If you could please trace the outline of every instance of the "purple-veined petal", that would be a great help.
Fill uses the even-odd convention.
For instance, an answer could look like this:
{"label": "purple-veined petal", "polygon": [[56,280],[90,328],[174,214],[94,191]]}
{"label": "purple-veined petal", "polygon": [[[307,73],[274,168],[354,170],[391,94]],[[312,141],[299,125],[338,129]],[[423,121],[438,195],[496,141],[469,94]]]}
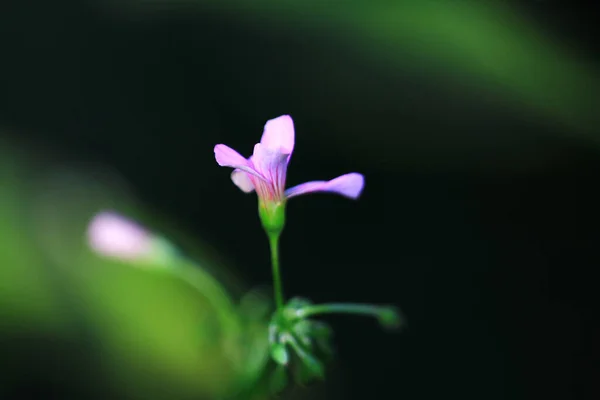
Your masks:
{"label": "purple-veined petal", "polygon": [[231,178],[234,184],[239,188],[246,193],[250,193],[255,190],[254,185],[247,172],[237,169],[231,173]]}
{"label": "purple-veined petal", "polygon": [[349,198],[355,199],[359,197],[364,187],[364,176],[358,173],[350,173],[338,177],[329,181],[313,181],[300,184],[285,191],[286,198],[290,198],[296,196],[314,192],[327,192],[336,193]]}
{"label": "purple-veined petal", "polygon": [[94,216],[88,227],[87,233],[89,246],[97,253],[101,255],[126,260],[142,259],[148,257],[153,251],[153,237],[149,232],[139,225],[132,221],[112,211],[103,211]]}
{"label": "purple-veined petal", "polygon": [[215,158],[217,162],[220,166],[224,166],[236,168],[240,166],[248,166],[248,160],[238,153],[238,152],[227,146],[222,144],[219,144],[214,147]]}
{"label": "purple-veined petal", "polygon": [[273,151],[277,151],[289,155],[293,152],[295,141],[295,136],[293,120],[289,115],[284,115],[266,122],[260,144],[265,148]]}
{"label": "purple-veined petal", "polygon": [[265,186],[258,182],[253,182],[259,196],[265,199],[283,200],[289,155],[276,150],[272,150],[263,146],[262,144],[255,144],[254,151],[252,158],[252,166],[266,179]]}
{"label": "purple-veined petal", "polygon": [[217,162],[220,166],[230,167],[244,171],[257,177],[264,180],[265,178],[250,165],[249,161],[242,156],[236,151],[227,146],[222,144],[219,144],[214,147],[215,158]]}

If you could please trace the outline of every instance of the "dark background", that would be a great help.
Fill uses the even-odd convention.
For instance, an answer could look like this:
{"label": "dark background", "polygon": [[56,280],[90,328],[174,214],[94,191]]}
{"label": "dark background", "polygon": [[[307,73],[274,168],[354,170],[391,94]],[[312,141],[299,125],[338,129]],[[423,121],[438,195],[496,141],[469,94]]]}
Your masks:
{"label": "dark background", "polygon": [[[391,69],[384,60],[362,54],[349,38],[311,19],[310,9],[291,23],[266,23],[249,8],[231,9],[198,5],[117,11],[91,2],[72,1],[34,2],[4,1],[0,7],[0,123],[22,137],[62,150],[66,161],[94,161],[115,167],[147,205],[207,241],[236,265],[237,271],[250,285],[270,282],[267,244],[257,219],[255,195],[244,195],[229,181],[229,171],[215,165],[212,146],[224,142],[247,156],[260,136],[265,120],[291,113],[296,125],[296,149],[287,179],[290,185],[314,179],[329,179],[349,171],[363,172],[367,180],[364,195],[357,203],[326,194],[295,199],[288,206],[288,224],[282,243],[284,288],[288,295],[302,295],[316,301],[349,301],[398,304],[408,321],[402,334],[383,334],[374,322],[347,317],[331,318],[337,333],[342,398],[402,397],[408,399],[455,397],[466,399],[596,399],[600,394],[598,296],[594,271],[598,264],[600,155],[595,141],[598,125],[591,119],[581,131],[561,124],[470,80],[468,73],[448,74],[442,64],[422,68],[410,59]],[[510,2],[517,10],[598,70],[598,48],[592,33],[593,11],[569,2]],[[597,80],[590,83],[589,96],[578,99],[591,110],[598,109]]]}

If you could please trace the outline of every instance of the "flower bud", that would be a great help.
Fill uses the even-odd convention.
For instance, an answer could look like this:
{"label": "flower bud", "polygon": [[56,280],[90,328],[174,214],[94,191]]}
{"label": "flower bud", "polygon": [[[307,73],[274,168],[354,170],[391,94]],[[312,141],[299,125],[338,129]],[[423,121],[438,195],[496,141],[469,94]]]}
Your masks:
{"label": "flower bud", "polygon": [[105,257],[131,262],[142,262],[161,263],[172,256],[174,251],[171,245],[163,239],[155,235],[136,223],[112,211],[103,211],[95,215],[88,226],[87,235],[88,243],[94,252]]}

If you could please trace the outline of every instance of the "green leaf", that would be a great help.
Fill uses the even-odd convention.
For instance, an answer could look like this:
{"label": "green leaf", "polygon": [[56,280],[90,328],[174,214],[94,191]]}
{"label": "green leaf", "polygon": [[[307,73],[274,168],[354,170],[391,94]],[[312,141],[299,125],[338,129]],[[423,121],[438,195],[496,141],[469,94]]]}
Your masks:
{"label": "green leaf", "polygon": [[307,320],[301,320],[294,325],[293,330],[295,335],[303,346],[311,350],[313,345],[312,334],[311,321]]}
{"label": "green leaf", "polygon": [[273,372],[270,379],[269,384],[269,390],[271,394],[278,394],[286,388],[288,384],[288,378],[286,370],[282,365],[278,365]]}
{"label": "green leaf", "polygon": [[283,366],[287,365],[289,361],[289,355],[288,351],[286,347],[283,343],[272,343],[271,346],[271,356],[276,363]]}
{"label": "green leaf", "polygon": [[298,319],[299,317],[298,311],[308,306],[312,305],[311,301],[307,299],[299,297],[291,299],[288,303],[284,308],[283,316],[289,321],[291,322]]}
{"label": "green leaf", "polygon": [[332,340],[333,336],[333,331],[330,326],[325,323],[318,321],[311,321],[311,333],[318,348],[320,352],[322,352],[328,361],[332,359],[334,355]]}
{"label": "green leaf", "polygon": [[301,357],[301,359],[309,371],[311,376],[323,380],[325,377],[325,368],[322,362],[320,361],[310,353],[304,353]]}
{"label": "green leaf", "polygon": [[306,385],[317,380],[324,380],[325,376],[325,369],[323,364],[315,357],[311,353],[306,353],[298,356],[301,362],[295,364],[293,370],[294,380],[301,385]]}
{"label": "green leaf", "polygon": [[322,362],[317,359],[312,353],[308,351],[299,343],[295,337],[288,335],[285,340],[292,346],[301,362],[295,371],[297,380],[300,383],[306,382],[315,378],[323,380],[325,377],[325,368]]}

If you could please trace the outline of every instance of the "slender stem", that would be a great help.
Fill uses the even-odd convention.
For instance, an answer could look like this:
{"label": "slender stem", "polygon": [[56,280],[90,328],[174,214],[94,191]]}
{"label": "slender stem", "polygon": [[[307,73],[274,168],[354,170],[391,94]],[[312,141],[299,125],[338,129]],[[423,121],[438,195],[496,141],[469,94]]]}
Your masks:
{"label": "slender stem", "polygon": [[330,303],[328,304],[324,304],[307,306],[297,311],[297,316],[302,318],[322,314],[331,314],[336,313],[365,315],[367,316],[380,317],[384,313],[390,309],[385,307],[361,304],[349,303]]}
{"label": "slender stem", "polygon": [[198,292],[206,298],[211,305],[215,307],[216,314],[222,326],[225,333],[233,338],[240,334],[241,330],[235,306],[228,294],[214,277],[207,271],[190,261],[182,258],[179,266],[172,271],[181,279],[186,282]]}
{"label": "slender stem", "polygon": [[284,301],[282,285],[280,269],[279,260],[279,239],[280,233],[272,233],[268,235],[269,237],[269,241],[271,252],[272,271],[274,284],[274,294],[277,310],[278,311],[282,310],[284,305]]}

